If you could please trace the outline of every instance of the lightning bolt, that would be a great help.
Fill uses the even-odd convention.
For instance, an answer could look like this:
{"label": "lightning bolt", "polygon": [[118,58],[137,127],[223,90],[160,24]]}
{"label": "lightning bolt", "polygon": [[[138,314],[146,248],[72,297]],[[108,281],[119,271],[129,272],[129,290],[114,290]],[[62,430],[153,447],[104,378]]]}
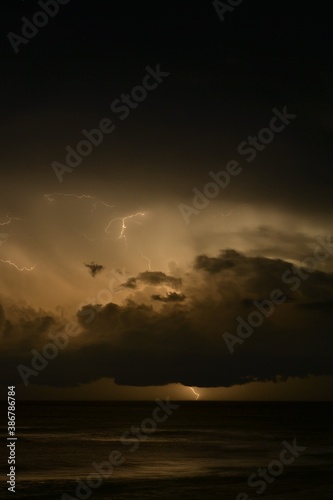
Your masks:
{"label": "lightning bolt", "polygon": [[116,206],[114,205],[110,205],[106,203],[103,201],[98,200],[98,201],[93,204],[92,213],[91,211],[91,216],[93,215],[96,210],[98,204],[104,205],[104,206],[109,208],[113,208]]}
{"label": "lightning bolt", "polygon": [[86,233],[82,233],[78,231],[76,231],[79,235],[83,237],[87,240],[91,242],[94,242],[95,240],[87,235]]}
{"label": "lightning bolt", "polygon": [[80,199],[92,199],[96,198],[90,195],[78,195],[74,193],[54,193],[52,194],[45,194],[44,197],[46,197],[49,201],[53,202],[54,201],[56,196],[73,197]]}
{"label": "lightning bolt", "polygon": [[0,246],[1,246],[10,238],[11,234],[4,233],[0,233]]}
{"label": "lightning bolt", "polygon": [[7,216],[8,220],[4,222],[0,222],[0,226],[4,226],[8,224],[10,224],[11,220],[11,218]]}
{"label": "lightning bolt", "polygon": [[199,396],[199,393],[196,393],[193,388],[194,387],[189,387],[190,391],[191,389],[192,391],[196,396],[196,400],[198,400]]}
{"label": "lightning bolt", "polygon": [[[23,220],[21,217],[13,217],[8,214],[6,216],[7,220],[0,222],[0,226],[5,226],[11,224],[12,221]],[[17,233],[0,233],[0,247],[5,243],[13,236]]]}
{"label": "lightning bolt", "polygon": [[22,271],[27,271],[29,272],[35,269],[37,265],[37,263],[29,268],[25,267],[20,268],[14,263],[8,260],[6,260],[0,259],[0,262],[7,264],[8,264],[14,267],[19,271],[24,272]]}
{"label": "lightning bolt", "polygon": [[9,214],[6,215],[6,216],[8,220],[7,220],[4,222],[0,222],[0,226],[4,226],[9,224],[14,220],[23,220],[22,218],[18,217],[13,217],[9,216]]}
{"label": "lightning bolt", "polygon": [[11,238],[15,236],[24,238],[29,239],[31,239],[31,237],[17,233],[0,233],[0,247],[5,243]]}
{"label": "lightning bolt", "polygon": [[152,271],[151,266],[151,260],[143,254],[141,250],[139,248],[139,251],[142,257],[147,261],[148,265],[148,270],[151,271]]}
{"label": "lightning bolt", "polygon": [[[91,200],[95,200],[96,198],[95,196],[83,194],[84,195],[78,195],[74,193],[62,193],[56,192],[58,193],[46,194],[43,196],[48,199],[51,202],[55,201],[56,196],[70,197],[74,197],[80,200],[84,200],[86,199]],[[104,207],[113,208],[114,208],[114,205],[111,205],[101,200],[97,200],[92,206],[90,217],[92,217],[94,214],[99,204],[103,205]]]}
{"label": "lightning bolt", "polygon": [[246,204],[242,204],[240,205],[234,209],[231,210],[227,213],[225,213],[221,212],[221,216],[224,217],[228,217],[232,213],[240,209],[241,207],[246,206],[248,205]]}
{"label": "lightning bolt", "polygon": [[[9,225],[12,221],[23,220],[21,217],[13,217],[8,214],[6,216],[7,220],[3,221],[5,222],[0,222],[0,226],[4,226]],[[0,246],[1,246],[10,238],[16,234],[14,233],[0,233]]]}
{"label": "lightning bolt", "polygon": [[106,228],[105,227],[105,231],[106,233],[110,232],[108,230],[113,222],[120,220],[122,223],[121,230],[119,236],[115,239],[123,239],[125,240],[125,244],[127,247],[127,239],[125,233],[125,232],[127,228],[125,221],[129,219],[134,218],[139,216],[143,216],[146,214],[143,212],[138,212],[122,218],[120,217],[111,220]]}
{"label": "lightning bolt", "polygon": [[[79,195],[74,193],[70,193],[54,192],[56,193],[45,194],[44,196],[48,201],[53,202],[57,196],[68,197],[74,197],[80,200],[86,199],[94,201],[92,205],[91,213],[90,217],[92,217],[97,209],[98,205],[101,205],[110,209],[115,207],[115,205],[111,205],[107,203],[102,200],[96,200],[95,196],[85,194]],[[119,234],[115,240],[124,239],[126,247],[127,243],[126,231],[127,227],[125,222],[130,219],[145,215],[145,212],[138,212],[124,217],[117,217],[111,220],[103,231],[107,234],[111,231],[110,230],[111,225],[116,221],[121,221],[121,229]],[[85,233],[80,233],[77,231],[83,237],[90,241],[95,241],[90,237]],[[141,253],[143,258],[147,259],[149,271],[151,269],[151,261]]]}

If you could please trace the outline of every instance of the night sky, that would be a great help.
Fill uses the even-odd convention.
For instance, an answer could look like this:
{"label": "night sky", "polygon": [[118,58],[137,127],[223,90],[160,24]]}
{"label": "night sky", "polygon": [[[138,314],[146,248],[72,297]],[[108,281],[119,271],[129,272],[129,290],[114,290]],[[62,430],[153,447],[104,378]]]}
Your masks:
{"label": "night sky", "polygon": [[333,331],[332,136],[333,131],[332,6],[329,2],[243,1],[222,13],[223,7],[210,1],[134,2],[71,1],[43,2],[11,0],[2,6],[2,27],[0,235],[0,306],[1,364],[6,385],[16,383],[21,399],[149,399],[162,392],[179,399],[194,399],[193,387],[201,399],[333,399]]}

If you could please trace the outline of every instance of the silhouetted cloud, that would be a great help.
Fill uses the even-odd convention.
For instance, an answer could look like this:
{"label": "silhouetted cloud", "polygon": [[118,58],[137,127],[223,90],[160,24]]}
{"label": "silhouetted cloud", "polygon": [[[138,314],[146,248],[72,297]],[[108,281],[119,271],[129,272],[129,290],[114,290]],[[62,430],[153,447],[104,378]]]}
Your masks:
{"label": "silhouetted cloud", "polygon": [[[216,257],[198,256],[190,270],[185,272],[182,282],[183,293],[149,294],[149,285],[179,284],[181,280],[156,272],[141,273],[136,279],[148,286],[140,291],[140,298],[133,297],[122,305],[111,303],[104,305],[88,304],[77,312],[77,318],[83,333],[70,339],[70,345],[35,378],[31,377],[33,383],[60,386],[75,386],[105,377],[115,378],[116,383],[137,386],[166,384],[175,382],[201,387],[229,386],[257,381],[273,381],[295,376],[305,377],[309,375],[333,375],[333,367],[330,354],[333,347],[332,322],[333,274],[315,270],[295,288],[297,272],[304,271],[283,260],[248,256],[228,249]],[[17,363],[30,364],[32,347],[40,351],[49,342],[48,331],[62,332],[59,319],[47,313],[22,307],[4,309],[0,317],[3,334],[10,339],[0,358],[6,377],[13,384]],[[263,303],[275,288],[288,297],[283,304],[275,306],[275,310],[231,355],[224,341],[223,332],[236,333],[240,316],[247,324],[250,312],[257,309],[253,301]],[[164,303],[162,308],[155,308],[155,301]]]}
{"label": "silhouetted cloud", "polygon": [[89,270],[89,271],[93,278],[94,277],[104,269],[104,266],[102,265],[97,264],[93,262],[89,263],[91,264],[84,264]]}
{"label": "silhouetted cloud", "polygon": [[203,269],[212,274],[218,273],[222,270],[231,268],[235,266],[234,260],[241,256],[241,254],[233,250],[226,250],[221,257],[217,258],[213,257],[209,257],[205,255],[201,255],[196,258],[195,267],[197,269]]}
{"label": "silhouetted cloud", "polygon": [[130,278],[127,282],[123,284],[123,287],[128,288],[136,288],[138,283],[139,282],[156,286],[165,284],[176,288],[180,287],[182,283],[182,279],[169,276],[162,272],[157,272],[147,271],[141,273],[136,277]]}

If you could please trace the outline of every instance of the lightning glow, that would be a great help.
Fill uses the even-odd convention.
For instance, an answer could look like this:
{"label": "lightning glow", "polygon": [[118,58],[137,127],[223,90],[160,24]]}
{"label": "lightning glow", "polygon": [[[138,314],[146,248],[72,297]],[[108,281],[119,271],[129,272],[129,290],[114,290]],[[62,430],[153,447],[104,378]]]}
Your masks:
{"label": "lightning glow", "polygon": [[0,262],[13,266],[16,269],[21,272],[27,271],[28,272],[32,271],[36,268],[37,264],[37,263],[33,266],[29,267],[31,268],[25,267],[25,266],[21,268],[19,267],[14,263],[9,260],[6,260],[0,259]]}
{"label": "lightning glow", "polygon": [[111,220],[105,230],[106,233],[110,232],[108,231],[112,223],[118,220],[122,222],[121,230],[119,236],[115,239],[123,239],[125,240],[125,244],[127,247],[127,239],[125,233],[125,232],[127,228],[125,221],[129,219],[134,218],[139,216],[143,216],[146,214],[143,212],[138,212],[125,217],[122,217],[124,218],[118,217],[116,218]]}
{"label": "lightning glow", "polygon": [[195,395],[196,396],[196,400],[198,400],[199,396],[200,396],[199,393],[196,393],[193,388],[194,387],[189,387],[190,391],[191,389],[192,391]]}

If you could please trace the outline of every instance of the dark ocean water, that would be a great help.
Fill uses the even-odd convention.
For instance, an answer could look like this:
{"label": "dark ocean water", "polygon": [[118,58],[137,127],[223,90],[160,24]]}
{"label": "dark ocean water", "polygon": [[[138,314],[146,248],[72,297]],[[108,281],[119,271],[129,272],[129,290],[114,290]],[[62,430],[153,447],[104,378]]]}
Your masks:
{"label": "dark ocean water", "polygon": [[[1,498],[45,500],[60,499],[65,492],[69,498],[88,498],[99,500],[159,499],[235,499],[243,491],[245,496],[239,496],[237,500],[254,499],[333,499],[333,403],[292,403],[176,402],[180,406],[169,415],[161,410],[155,414],[161,419],[166,415],[166,421],[155,424],[151,421],[156,402],[31,403],[19,402],[17,409],[17,481],[15,494],[8,492],[3,479],[7,471],[5,444],[1,448]],[[291,444],[295,437],[298,446],[306,447],[292,463],[283,465],[283,470],[275,477],[270,474],[264,493],[256,494],[256,487],[248,486],[248,476],[258,473],[258,468],[267,468],[271,461],[278,459],[286,441]],[[92,463],[108,462],[111,452],[116,450],[120,453],[111,455],[123,463],[115,467],[110,477],[95,476],[92,490],[81,490],[81,497],[76,494],[79,478],[86,483],[89,474],[97,473]],[[130,427],[141,427],[142,421],[149,434],[143,433],[136,439]]]}

